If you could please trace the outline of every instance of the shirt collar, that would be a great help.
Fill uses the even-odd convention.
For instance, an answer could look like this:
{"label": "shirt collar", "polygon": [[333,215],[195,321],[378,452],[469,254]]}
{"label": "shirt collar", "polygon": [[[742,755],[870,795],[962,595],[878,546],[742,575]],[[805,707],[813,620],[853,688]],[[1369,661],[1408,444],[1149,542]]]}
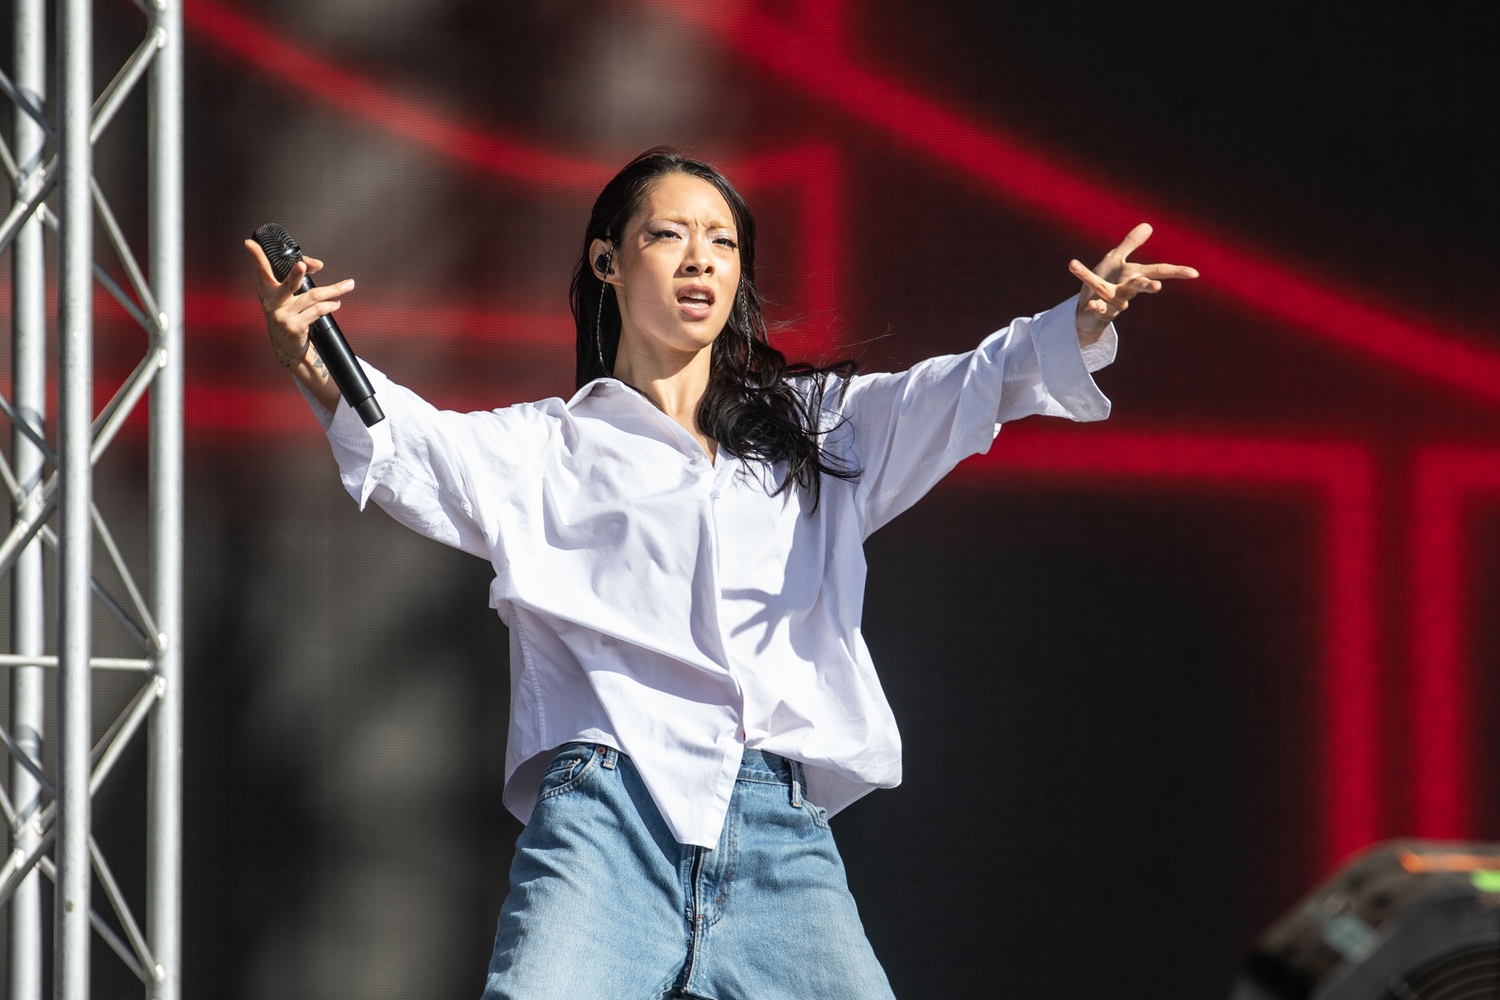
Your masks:
{"label": "shirt collar", "polygon": [[[702,449],[685,430],[677,425],[639,391],[620,380],[612,377],[599,377],[585,384],[564,405],[571,411],[585,400],[597,394],[602,397],[617,393],[632,397],[653,414],[658,415],[672,433],[685,453],[697,452],[702,455]],[[722,473],[727,455],[722,446],[718,450],[718,457],[715,461],[715,467]]]}
{"label": "shirt collar", "polygon": [[565,404],[568,409],[572,409],[584,400],[597,392],[607,393],[613,390],[623,391],[635,397],[655,409],[654,405],[637,390],[618,379],[606,376],[594,379],[579,388],[571,398]]}

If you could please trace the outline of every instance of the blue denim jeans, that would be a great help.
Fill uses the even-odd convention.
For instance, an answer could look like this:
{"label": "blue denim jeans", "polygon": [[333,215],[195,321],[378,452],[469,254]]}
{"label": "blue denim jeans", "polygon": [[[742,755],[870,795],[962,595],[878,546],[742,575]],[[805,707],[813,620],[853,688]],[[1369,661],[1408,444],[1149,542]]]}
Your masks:
{"label": "blue denim jeans", "polygon": [[713,850],[676,843],[629,758],[610,748],[572,743],[558,752],[544,775],[535,814],[518,841],[483,1000],[654,1000],[676,996],[729,1000],[889,1000],[893,994],[866,938],[824,812],[802,798],[801,766],[774,755],[746,750],[719,843]]}

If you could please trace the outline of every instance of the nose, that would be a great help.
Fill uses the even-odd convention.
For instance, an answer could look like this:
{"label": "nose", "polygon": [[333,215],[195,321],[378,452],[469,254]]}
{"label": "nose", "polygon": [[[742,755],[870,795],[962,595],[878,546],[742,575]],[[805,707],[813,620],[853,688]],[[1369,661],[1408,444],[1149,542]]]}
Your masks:
{"label": "nose", "polygon": [[702,234],[694,234],[688,241],[685,251],[683,267],[686,274],[695,276],[708,274],[714,272],[714,265],[708,242]]}

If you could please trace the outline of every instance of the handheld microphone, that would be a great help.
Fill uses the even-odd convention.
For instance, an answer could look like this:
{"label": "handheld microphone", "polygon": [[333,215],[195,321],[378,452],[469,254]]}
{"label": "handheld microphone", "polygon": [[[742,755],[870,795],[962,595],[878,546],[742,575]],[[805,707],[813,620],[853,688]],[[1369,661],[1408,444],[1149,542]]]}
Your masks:
{"label": "handheld microphone", "polygon": [[[386,417],[375,398],[374,391],[332,315],[323,315],[310,325],[309,336],[344,398],[360,417],[367,427],[378,423]],[[296,263],[303,260],[302,249],[281,226],[269,222],[255,230],[251,237],[264,251],[277,282],[284,281]],[[298,293],[304,293],[316,286],[309,276],[304,276]]]}

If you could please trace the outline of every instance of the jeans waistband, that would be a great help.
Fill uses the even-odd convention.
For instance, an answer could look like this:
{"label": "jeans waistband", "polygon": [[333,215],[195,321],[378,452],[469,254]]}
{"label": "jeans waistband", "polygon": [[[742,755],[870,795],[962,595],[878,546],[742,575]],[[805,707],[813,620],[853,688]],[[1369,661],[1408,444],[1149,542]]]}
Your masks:
{"label": "jeans waistband", "polygon": [[[773,753],[753,748],[744,748],[738,778],[789,785],[794,782],[806,786],[800,763]],[[565,745],[563,749],[570,747],[586,748],[602,754],[608,750],[606,746],[579,742]],[[628,759],[628,755],[621,753],[621,757]]]}
{"label": "jeans waistband", "polygon": [[739,774],[740,779],[766,781],[790,786],[794,778],[801,778],[793,772],[797,763],[778,755],[753,748],[744,748]]}

